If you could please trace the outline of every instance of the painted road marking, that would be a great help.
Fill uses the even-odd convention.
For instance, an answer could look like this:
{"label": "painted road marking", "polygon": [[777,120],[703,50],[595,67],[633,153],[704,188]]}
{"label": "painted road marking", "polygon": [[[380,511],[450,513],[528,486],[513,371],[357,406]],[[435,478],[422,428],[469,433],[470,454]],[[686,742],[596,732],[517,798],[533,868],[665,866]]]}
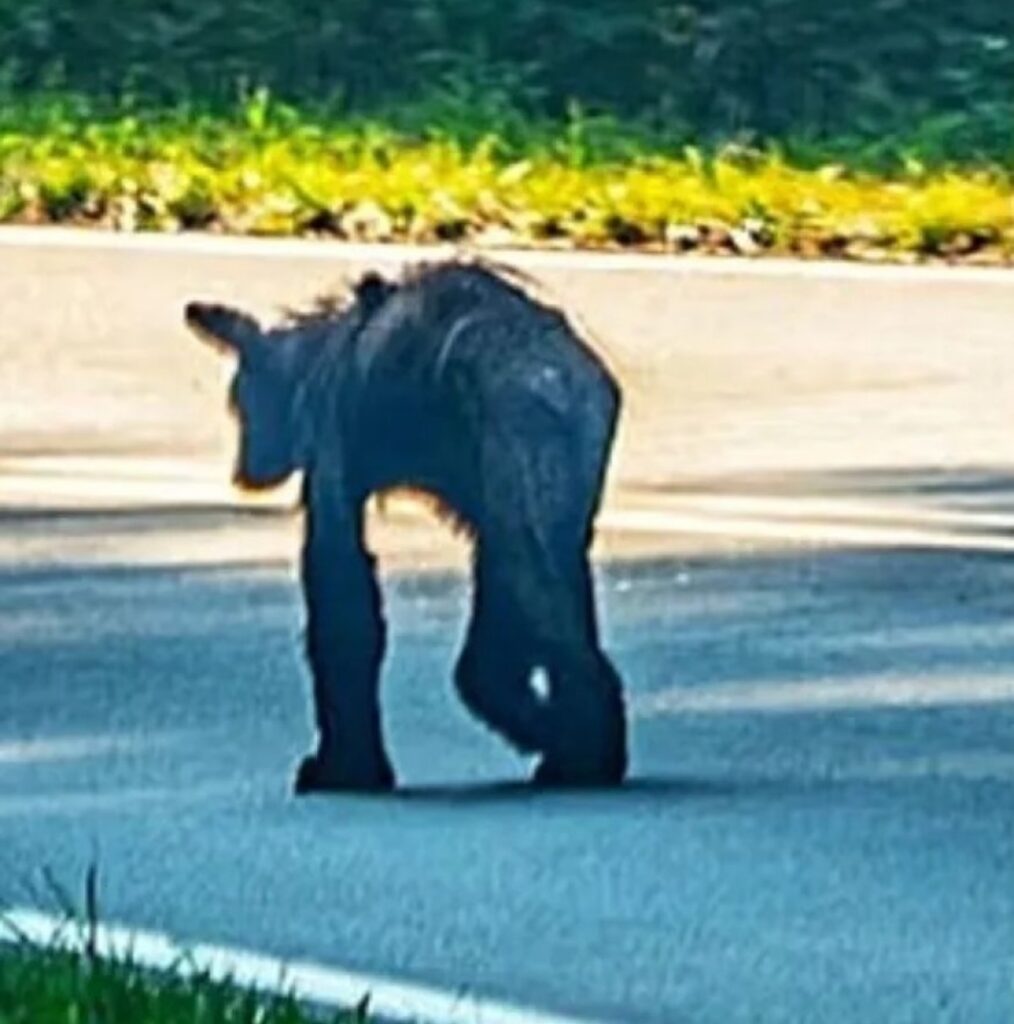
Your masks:
{"label": "painted road marking", "polygon": [[[96,946],[101,955],[122,955],[129,953],[135,963],[156,970],[176,970],[226,979],[243,987],[253,987],[263,992],[290,993],[307,1002],[338,1009],[354,1007],[368,995],[370,1013],[381,1019],[429,1024],[597,1024],[590,1019],[556,1015],[528,1007],[484,999],[466,990],[449,990],[308,962],[290,962],[244,950],[208,944],[182,945],[165,934],[113,926],[98,926]],[[86,945],[86,936],[59,918],[29,910],[15,909],[0,916],[0,934],[15,940],[19,937],[44,946],[56,941],[79,951]]]}
{"label": "painted road marking", "polygon": [[[228,484],[229,465],[224,461],[162,457],[44,455],[40,456],[0,456],[0,498],[73,498],[103,500],[129,500],[133,495],[140,501],[169,505],[212,503],[246,507],[254,505],[283,510],[292,508],[298,496],[298,479],[268,493],[240,492]],[[925,506],[843,497],[702,491],[683,489],[651,496],[646,505],[653,513],[666,514],[709,513],[721,516],[783,520],[831,520],[841,522],[928,526],[979,531],[993,530],[1014,535],[1014,513]],[[419,504],[393,497],[389,505],[409,512]]]}
{"label": "painted road marking", "polygon": [[713,686],[697,690],[678,685],[651,694],[634,696],[630,705],[635,717],[645,719],[670,715],[785,713],[881,708],[929,708],[1006,703],[1014,701],[1014,677],[1006,676],[901,679],[888,677],[865,680],[822,681],[765,685]]}
{"label": "painted road marking", "polygon": [[[773,495],[694,493],[686,491],[645,501],[606,505],[598,520],[600,530],[632,534],[680,535],[868,547],[904,547],[1014,553],[1014,515],[973,510],[929,508],[898,503]],[[168,459],[67,457],[13,457],[0,460],[0,502],[10,509],[55,508],[72,513],[77,510],[164,509],[261,509],[277,513],[293,512],[298,506],[299,480],[292,480],[286,487],[264,494],[242,494],[229,485],[227,470],[217,464]],[[430,515],[419,503],[394,497],[385,502],[386,511],[412,518]]]}

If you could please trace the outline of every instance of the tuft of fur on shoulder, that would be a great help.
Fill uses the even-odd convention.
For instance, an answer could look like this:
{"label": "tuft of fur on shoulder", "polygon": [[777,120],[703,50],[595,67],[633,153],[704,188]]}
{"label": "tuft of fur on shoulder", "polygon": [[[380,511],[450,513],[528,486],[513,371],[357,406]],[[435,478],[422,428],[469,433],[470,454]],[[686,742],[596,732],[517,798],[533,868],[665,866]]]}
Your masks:
{"label": "tuft of fur on shoulder", "polygon": [[[403,282],[415,281],[423,283],[448,271],[456,270],[468,273],[477,290],[484,288],[505,290],[514,297],[523,299],[565,320],[615,376],[614,369],[628,370],[603,337],[577,313],[565,310],[543,283],[519,267],[491,259],[486,256],[478,254],[458,257],[441,263],[421,264],[409,270]],[[624,376],[632,376],[631,372],[624,372]]]}
{"label": "tuft of fur on shoulder", "polygon": [[341,290],[330,291],[317,296],[305,307],[287,307],[283,309],[282,327],[299,327],[318,324],[344,316],[358,308],[366,317],[372,316],[399,287],[397,283],[389,281],[375,271],[368,271],[351,285],[346,284]]}
{"label": "tuft of fur on shoulder", "polygon": [[576,313],[564,310],[562,305],[539,280],[518,267],[476,254],[459,256],[447,261],[417,264],[406,269],[401,276],[401,287],[414,287],[427,296],[438,296],[443,291],[454,293],[464,284],[464,291],[477,299],[510,297],[527,303],[567,323],[606,366],[613,373],[612,366],[620,362],[603,337]]}
{"label": "tuft of fur on shoulder", "polygon": [[333,292],[316,296],[306,307],[283,307],[280,327],[298,327],[315,324],[328,320],[335,319],[350,309],[352,304],[347,295]]}
{"label": "tuft of fur on shoulder", "polygon": [[458,271],[473,272],[478,276],[498,279],[502,282],[512,282],[519,286],[523,285],[536,290],[540,289],[540,284],[534,277],[515,265],[495,260],[488,255],[476,253],[462,253],[452,258],[435,262],[425,261],[407,266],[402,272],[401,281],[404,285],[438,273],[450,271]]}
{"label": "tuft of fur on shoulder", "polygon": [[443,295],[467,302],[508,298],[535,304],[544,310],[562,314],[559,306],[549,300],[541,283],[520,268],[479,255],[462,256],[436,262],[421,262],[405,267],[396,279],[388,279],[373,271],[366,272],[358,280],[317,296],[305,307],[288,307],[283,310],[282,330],[320,326],[358,312],[361,326],[383,307],[388,298],[402,290],[409,290],[440,302]]}
{"label": "tuft of fur on shoulder", "polygon": [[452,259],[438,262],[423,262],[407,267],[401,275],[400,284],[404,287],[412,286],[425,290],[438,290],[443,285],[464,286],[480,293],[488,291],[512,294],[515,298],[522,298],[547,306],[545,291],[541,283],[520,268],[493,260],[486,256],[475,254],[458,256]]}
{"label": "tuft of fur on shoulder", "polygon": [[388,298],[401,288],[439,289],[446,284],[465,285],[476,291],[487,289],[500,290],[547,305],[545,291],[541,283],[520,268],[479,255],[467,255],[437,262],[421,262],[407,266],[395,280],[385,278],[375,271],[367,271],[357,280],[316,296],[305,307],[283,307],[282,327],[300,327],[338,318],[358,307],[369,317],[376,312]]}

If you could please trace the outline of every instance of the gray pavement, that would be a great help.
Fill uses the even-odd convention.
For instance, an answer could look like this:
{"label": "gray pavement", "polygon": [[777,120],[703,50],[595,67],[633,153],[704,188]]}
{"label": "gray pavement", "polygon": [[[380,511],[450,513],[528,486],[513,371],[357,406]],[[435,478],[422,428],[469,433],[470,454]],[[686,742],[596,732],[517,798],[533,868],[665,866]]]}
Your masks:
{"label": "gray pavement", "polygon": [[288,774],[309,740],[307,684],[297,645],[301,618],[293,567],[299,522],[271,511],[239,511],[205,483],[224,467],[227,438],[220,369],[177,325],[175,310],[195,293],[270,306],[301,298],[353,267],[336,249],[96,250],[81,246],[6,246],[0,232],[0,900],[23,904],[43,864],[73,888],[94,856],[103,870],[106,914],[120,923],[484,994],[589,1019],[623,1022],[1009,1022],[1014,1016],[1014,619],[1011,615],[1014,457],[1010,412],[1012,289],[1003,276],[759,274],[735,265],[707,272],[552,262],[533,271],[593,328],[628,386],[628,410],[598,551],[607,640],[630,686],[635,781],[618,794],[533,795],[521,784],[529,768],[468,719],[453,697],[448,677],[467,607],[464,548],[401,511],[374,521],[395,637],[384,690],[387,730],[406,792],[392,799],[290,799]]}
{"label": "gray pavement", "polygon": [[305,679],[296,648],[300,616],[291,574],[283,564],[193,569],[6,569],[0,583],[0,896],[21,905],[41,866],[74,888],[92,857],[102,866],[104,913],[116,922],[443,986],[594,1020],[625,1022],[865,1021],[1006,1023],[1014,1014],[1014,626],[1009,613],[1012,564],[985,555],[803,550],[613,564],[601,578],[610,644],[632,689],[635,782],[620,794],[536,796],[520,785],[528,768],[472,722],[455,702],[447,679],[467,597],[458,573],[396,574],[387,587],[395,640],[385,688],[388,736],[407,791],[396,799],[290,799],[285,782],[309,738]]}
{"label": "gray pavement", "polygon": [[[783,480],[806,489],[863,485],[862,475],[902,474],[903,480],[927,471],[1014,466],[1009,408],[1014,368],[1014,275],[862,273],[859,277],[792,273],[761,274],[743,262],[712,263],[708,274],[676,261],[617,263],[591,259],[530,264],[520,255],[514,259],[593,333],[624,383],[627,404],[613,482],[627,486],[776,488]],[[268,316],[284,305],[297,305],[372,265],[394,270],[405,252],[321,245],[285,246],[236,246],[214,240],[193,250],[171,240],[144,250],[90,247],[86,233],[76,245],[24,245],[24,234],[0,231],[0,449],[4,456],[52,454],[156,454],[216,460],[227,450],[230,426],[223,407],[223,373],[217,355],[192,340],[180,323],[183,302],[198,295],[240,303]]]}

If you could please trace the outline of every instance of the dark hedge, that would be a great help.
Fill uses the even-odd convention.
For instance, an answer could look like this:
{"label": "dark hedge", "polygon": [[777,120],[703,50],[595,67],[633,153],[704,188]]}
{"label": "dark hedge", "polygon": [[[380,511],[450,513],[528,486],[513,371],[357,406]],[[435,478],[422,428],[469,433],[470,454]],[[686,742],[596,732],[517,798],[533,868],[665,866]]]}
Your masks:
{"label": "dark hedge", "polygon": [[232,103],[240,89],[263,85],[284,99],[305,104],[334,104],[353,112],[387,111],[447,88],[540,115],[559,116],[575,101],[587,110],[664,126],[700,138],[871,135],[921,121],[935,122],[971,149],[994,149],[997,133],[1009,132],[1014,106],[1014,0],[614,0],[129,0],[0,0],[0,60],[10,89],[35,90],[53,86],[101,99],[130,94],[148,102]]}

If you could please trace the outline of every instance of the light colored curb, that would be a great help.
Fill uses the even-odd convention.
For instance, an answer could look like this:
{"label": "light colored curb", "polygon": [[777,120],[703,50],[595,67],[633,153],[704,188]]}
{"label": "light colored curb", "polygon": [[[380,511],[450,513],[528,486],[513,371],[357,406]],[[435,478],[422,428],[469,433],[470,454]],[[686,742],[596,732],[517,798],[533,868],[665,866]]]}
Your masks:
{"label": "light colored curb", "polygon": [[[248,951],[205,944],[182,946],[167,935],[112,926],[98,926],[95,945],[100,955],[130,956],[134,963],[147,968],[203,974],[264,992],[293,995],[306,1002],[338,1009],[355,1007],[368,995],[369,1013],[379,1019],[418,1024],[603,1024],[588,1019],[555,1015],[532,1008],[483,999],[466,991],[445,990],[308,962],[289,962]],[[80,951],[85,947],[85,935],[57,918],[30,910],[16,909],[0,916],[0,937],[15,941],[19,938],[44,946],[58,945]]]}
{"label": "light colored curb", "polygon": [[665,254],[532,249],[466,249],[445,245],[367,244],[295,238],[263,238],[202,234],[117,233],[98,229],[0,226],[0,247],[84,250],[287,259],[332,260],[372,265],[394,265],[446,258],[462,252],[479,252],[491,259],[529,269],[597,271],[608,273],[646,271],[703,276],[734,276],[925,283],[940,282],[1014,286],[1014,268],[928,265],[924,266],[795,260],[773,257],[760,258],[681,256]]}

